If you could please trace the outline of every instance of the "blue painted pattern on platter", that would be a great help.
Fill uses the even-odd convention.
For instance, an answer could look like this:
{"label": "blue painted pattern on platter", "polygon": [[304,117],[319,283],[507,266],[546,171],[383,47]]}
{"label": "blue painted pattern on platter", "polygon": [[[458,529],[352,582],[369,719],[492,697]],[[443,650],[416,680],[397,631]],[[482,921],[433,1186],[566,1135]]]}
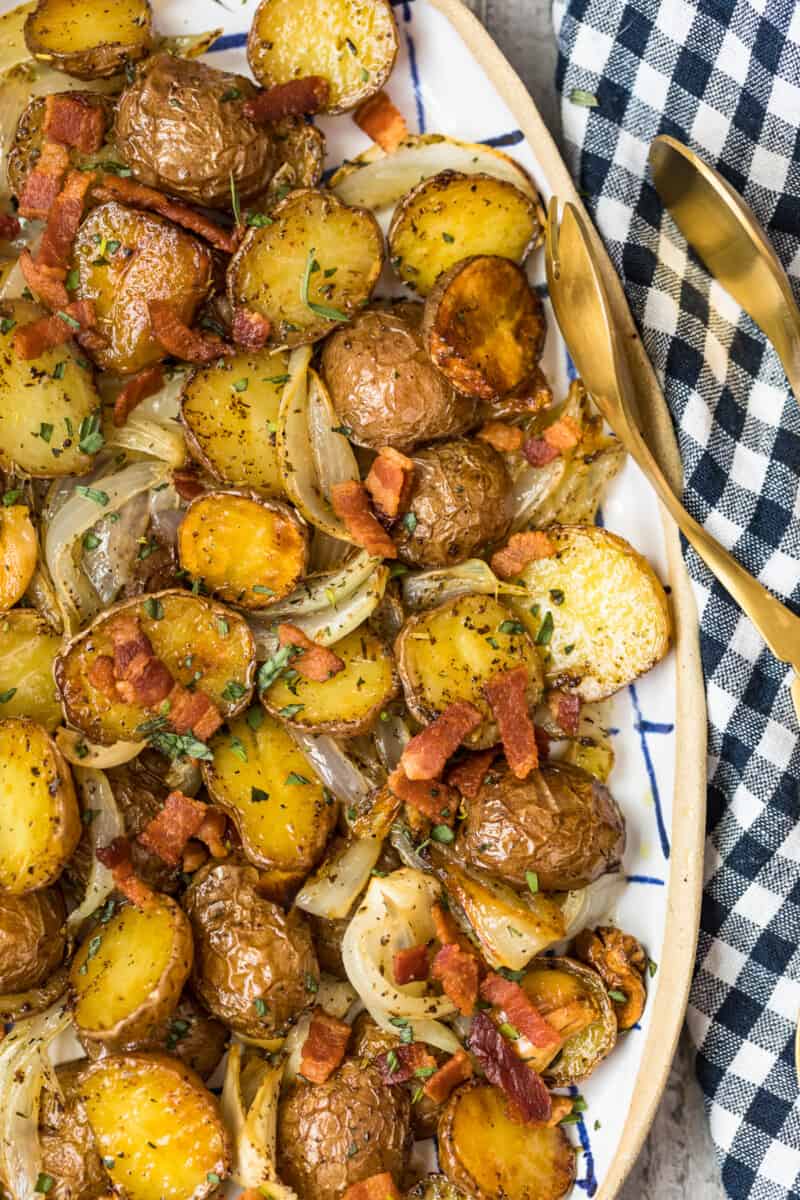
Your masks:
{"label": "blue painted pattern on platter", "polygon": [[641,749],[652,795],[660,844],[664,856],[667,860],[670,855],[670,843],[663,814],[659,788],[647,738],[648,733],[671,733],[674,726],[662,723],[644,722],[635,685],[630,683],[628,690],[636,718],[634,728],[639,735]]}
{"label": "blue painted pattern on platter", "polygon": [[[584,1173],[583,1177],[576,1180],[576,1186],[585,1191],[589,1197],[594,1196],[597,1190],[598,1184],[595,1172],[594,1157],[591,1146],[591,1142],[585,1119],[584,1113],[579,1113],[576,1125],[582,1152],[582,1162]],[[579,1093],[577,1086],[573,1085],[569,1087],[570,1096],[577,1097]]]}
{"label": "blue painted pattern on platter", "polygon": [[659,878],[652,876],[636,874],[626,875],[626,882],[631,883],[643,884],[659,886],[665,886],[665,881]]}

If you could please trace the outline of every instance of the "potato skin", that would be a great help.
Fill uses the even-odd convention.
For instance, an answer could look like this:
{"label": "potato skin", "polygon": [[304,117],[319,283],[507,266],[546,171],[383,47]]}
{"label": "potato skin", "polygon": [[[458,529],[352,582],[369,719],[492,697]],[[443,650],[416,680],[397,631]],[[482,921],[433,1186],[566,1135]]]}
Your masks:
{"label": "potato skin", "polygon": [[[52,68],[83,80],[107,78],[123,70],[126,64],[136,62],[148,53],[152,42],[152,12],[148,0],[131,0],[122,6],[133,17],[130,40],[114,40],[114,19],[107,16],[114,9],[103,7],[102,0],[82,5],[83,11],[62,1],[40,0],[37,7],[26,19],[24,33],[26,45],[34,57],[43,59]],[[72,34],[71,23],[88,22],[96,39],[95,44],[82,49],[69,50],[69,41]],[[52,38],[54,33],[60,36],[60,40]]]}
{"label": "potato skin", "polygon": [[387,1087],[374,1067],[348,1059],[325,1084],[310,1084],[300,1078],[282,1098],[278,1112],[277,1165],[280,1178],[296,1191],[301,1200],[340,1200],[348,1186],[388,1170],[396,1180],[402,1176],[410,1144],[410,1102],[403,1089]]}
{"label": "potato skin", "polygon": [[138,1040],[122,1039],[112,1045],[102,1044],[79,1038],[89,1058],[94,1059],[105,1053],[135,1051],[166,1052],[175,1056],[205,1081],[213,1074],[225,1050],[229,1037],[229,1032],[222,1023],[206,1013],[188,990],[172,1014],[152,1027]]}
{"label": "potato skin", "polygon": [[390,308],[373,308],[360,313],[350,325],[334,333],[325,343],[322,354],[322,371],[340,420],[352,430],[351,442],[373,449],[389,445],[405,454],[421,443],[462,434],[475,423],[475,402],[469,398],[458,394],[433,366],[424,348],[422,337],[423,306],[418,303],[405,301]]}
{"label": "potato skin", "polygon": [[115,135],[120,155],[140,181],[207,208],[231,209],[231,174],[241,202],[248,202],[266,188],[276,164],[276,153],[269,132],[246,118],[242,105],[256,90],[246,77],[217,70],[202,62],[162,53],[151,56],[139,70],[136,79],[121,95],[117,109]]}
{"label": "potato skin", "polygon": [[43,983],[62,963],[66,947],[66,932],[64,926],[66,911],[63,896],[57,887],[49,887],[22,895],[0,894],[0,995],[26,991]]}
{"label": "potato skin", "polygon": [[[413,456],[415,469],[412,488],[404,517],[393,533],[400,559],[409,565],[427,568],[453,565],[473,555],[482,547],[502,540],[508,532],[512,517],[511,480],[502,456],[488,444],[467,439],[459,439],[427,447]],[[407,513],[413,513],[415,524],[408,519]]]}
{"label": "potato skin", "polygon": [[[34,153],[37,157],[44,140],[43,130],[46,96],[36,96],[25,108],[19,118],[12,146],[8,156],[7,171],[9,185],[15,195],[20,196],[28,175],[35,164]],[[100,108],[103,112],[107,129],[112,124],[114,110],[113,98],[98,92],[82,91],[71,91],[55,95],[66,95],[80,100],[92,108]],[[67,148],[71,165],[78,168],[88,165],[103,155],[103,151],[98,155],[86,155],[74,148]]]}
{"label": "potato skin", "polygon": [[[298,910],[287,912],[258,893],[260,873],[252,867],[227,863],[208,867],[199,872],[185,894],[184,905],[191,922],[195,941],[193,989],[205,1006],[238,1033],[261,1040],[281,1036],[298,1016],[313,1005],[319,970],[308,925]],[[263,1000],[264,1016],[257,1010],[255,1000]]]}
{"label": "potato skin", "polygon": [[52,1177],[53,1185],[48,1194],[56,1200],[92,1200],[110,1192],[109,1180],[96,1147],[93,1135],[80,1101],[78,1079],[87,1064],[85,1058],[56,1067],[56,1076],[62,1091],[62,1097],[45,1085],[42,1094],[39,1117],[39,1139],[42,1156],[42,1172]]}
{"label": "potato skin", "polygon": [[477,797],[470,803],[466,820],[456,846],[468,864],[488,871],[505,882],[523,890],[526,886],[526,872],[536,872],[542,891],[566,891],[584,887],[599,877],[618,868],[625,848],[625,819],[608,789],[581,768],[550,761],[523,781],[517,779],[507,770],[491,770]]}

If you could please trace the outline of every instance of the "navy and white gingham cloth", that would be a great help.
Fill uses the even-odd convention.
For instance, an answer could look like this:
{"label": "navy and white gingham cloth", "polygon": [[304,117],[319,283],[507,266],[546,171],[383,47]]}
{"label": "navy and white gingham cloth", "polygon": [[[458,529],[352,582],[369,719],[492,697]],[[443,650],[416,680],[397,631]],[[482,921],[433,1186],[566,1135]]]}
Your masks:
{"label": "navy and white gingham cloth", "polygon": [[[792,396],[777,357],[755,325],[706,274],[661,206],[646,167],[647,148],[655,135],[664,131],[686,143],[722,172],[753,207],[800,294],[800,4],[784,0],[555,0],[559,52],[558,77],[568,161],[619,273],[672,412],[684,467],[686,507],[765,584],[800,612],[800,399]],[[708,833],[702,927],[688,1019],[727,1195],[738,1200],[800,1200],[800,1113],[793,1044],[800,1001],[800,746],[785,666],[777,662],[691,548],[685,556],[698,601],[702,660],[709,695]],[[596,97],[596,107],[581,105],[575,90]]]}

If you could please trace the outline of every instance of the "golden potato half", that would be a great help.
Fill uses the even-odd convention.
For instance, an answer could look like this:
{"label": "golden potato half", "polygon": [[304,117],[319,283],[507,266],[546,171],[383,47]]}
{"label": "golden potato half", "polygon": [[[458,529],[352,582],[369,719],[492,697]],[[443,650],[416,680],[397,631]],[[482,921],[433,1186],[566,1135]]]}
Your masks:
{"label": "golden potato half", "polygon": [[152,43],[151,10],[148,0],[116,0],[113,4],[104,0],[40,0],[37,7],[27,18],[24,31],[26,44],[34,57],[54,68],[81,79],[87,80],[111,76],[123,70],[126,64],[137,61],[147,54]]}
{"label": "golden potato half", "polygon": [[[597,972],[570,958],[533,959],[521,985],[538,1010],[546,1019],[550,1016],[564,1039],[555,1058],[551,1061],[552,1051],[537,1051],[546,1056],[542,1061],[536,1059],[532,1064],[548,1081],[551,1086],[567,1086],[585,1080],[614,1047],[617,1040],[617,1018],[603,981]],[[569,1024],[562,1023],[569,1018]]]}
{"label": "golden potato half", "polygon": [[26,505],[10,505],[0,508],[0,610],[8,610],[21,599],[28,587],[36,567],[39,547],[38,539]]}
{"label": "golden potato half", "polygon": [[33,610],[20,608],[0,615],[0,711],[3,717],[27,717],[39,723],[51,732],[61,723],[62,712],[53,677],[53,665],[62,645],[62,638],[53,632],[41,616]]}

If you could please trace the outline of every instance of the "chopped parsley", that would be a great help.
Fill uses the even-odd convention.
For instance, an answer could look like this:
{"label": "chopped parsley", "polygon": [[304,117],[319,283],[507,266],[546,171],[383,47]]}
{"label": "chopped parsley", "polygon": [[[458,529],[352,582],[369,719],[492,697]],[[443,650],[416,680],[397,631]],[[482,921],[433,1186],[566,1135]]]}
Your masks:
{"label": "chopped parsley", "polygon": [[454,839],[454,832],[446,825],[440,824],[433,827],[430,835],[432,840],[445,844],[451,843]]}
{"label": "chopped parsley", "polygon": [[222,691],[221,696],[225,701],[235,702],[241,699],[246,693],[246,689],[242,684],[235,680],[229,680]]}
{"label": "chopped parsley", "polygon": [[79,429],[79,448],[83,453],[92,455],[98,452],[104,444],[105,439],[101,431],[101,413],[97,411],[82,420]]}
{"label": "chopped parsley", "polygon": [[260,788],[253,786],[251,789],[251,803],[261,803],[268,800],[269,796],[267,792]]}
{"label": "chopped parsley", "polygon": [[408,533],[413,534],[417,528],[418,522],[417,516],[413,511],[409,511],[403,516],[402,523],[403,527]]}
{"label": "chopped parsley", "polygon": [[302,303],[316,315],[320,316],[327,320],[338,322],[349,322],[349,315],[336,308],[319,304],[311,301],[309,297],[309,287],[312,273],[319,272],[320,266],[315,257],[315,247],[310,247],[305,270],[302,279],[300,293]]}
{"label": "chopped parsley", "polygon": [[148,597],[144,602],[144,610],[149,617],[154,620],[161,620],[164,616],[164,610],[161,601],[153,597]]}
{"label": "chopped parsley", "polygon": [[82,545],[83,544],[84,550],[91,551],[97,548],[100,544],[100,539],[94,532],[90,531],[85,534]]}
{"label": "chopped parsley", "polygon": [[248,757],[246,749],[244,745],[238,737],[232,736],[229,744],[232,753],[243,762],[248,762]]}
{"label": "chopped parsley", "polygon": [[546,645],[550,643],[552,636],[554,625],[552,614],[548,611],[544,617],[535,638],[536,645]]}
{"label": "chopped parsley", "polygon": [[209,747],[198,739],[190,732],[186,734],[178,734],[158,730],[153,732],[149,739],[151,746],[172,760],[187,757],[205,761],[213,761],[213,754]]}
{"label": "chopped parsley", "polygon": [[250,729],[255,732],[261,727],[264,721],[264,712],[261,708],[254,706],[249,709],[246,715],[246,722]]}
{"label": "chopped parsley", "polygon": [[18,503],[23,494],[22,489],[16,488],[5,492],[2,497],[2,502],[4,507],[9,507]]}
{"label": "chopped parsley", "polygon": [[539,890],[539,882],[538,875],[535,871],[529,870],[525,872],[526,882],[531,893],[536,894]]}
{"label": "chopped parsley", "polygon": [[301,703],[294,704],[285,706],[279,710],[279,716],[287,720],[291,719],[304,709],[305,705]]}
{"label": "chopped parsley", "polygon": [[285,779],[285,785],[309,785],[311,781],[303,775],[295,772],[290,772]]}
{"label": "chopped parsley", "polygon": [[77,485],[76,492],[85,498],[103,507],[107,506],[109,502],[109,497],[106,492],[86,486],[81,485]]}
{"label": "chopped parsley", "polygon": [[54,426],[50,423],[42,422],[40,425],[37,436],[41,437],[45,442],[49,443],[52,437]]}
{"label": "chopped parsley", "polygon": [[10,701],[17,692],[17,688],[13,687],[0,694],[0,704],[4,704]]}

